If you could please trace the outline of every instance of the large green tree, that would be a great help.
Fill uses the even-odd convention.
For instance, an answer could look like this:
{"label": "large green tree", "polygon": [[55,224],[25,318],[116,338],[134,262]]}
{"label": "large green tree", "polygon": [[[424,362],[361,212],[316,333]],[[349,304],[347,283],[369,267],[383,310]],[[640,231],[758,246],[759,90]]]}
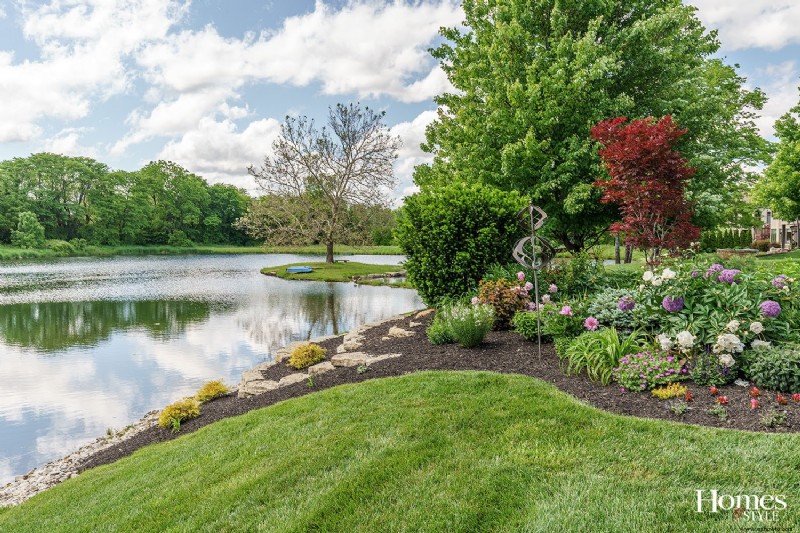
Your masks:
{"label": "large green tree", "polygon": [[763,176],[756,185],[754,192],[754,199],[760,206],[769,207],[778,218],[789,221],[798,221],[798,230],[800,230],[800,102],[775,122],[775,133],[779,141],[774,159],[764,172]]}
{"label": "large green tree", "polygon": [[763,106],[764,97],[760,90],[747,91],[733,68],[710,57],[719,47],[715,32],[707,33],[693,12],[679,0],[588,0],[580,2],[557,0],[463,0],[466,30],[452,28],[441,31],[447,41],[433,52],[456,90],[437,97],[438,119],[429,125],[423,149],[435,155],[433,163],[416,168],[415,181],[425,189],[455,180],[481,182],[528,195],[553,218],[546,228],[571,251],[583,248],[617,217],[613,207],[599,203],[600,191],[590,186],[602,173],[596,146],[589,138],[589,129],[601,119],[622,116],[633,118],[670,115],[689,132],[677,148],[699,169],[686,194],[697,203],[696,222],[706,226],[718,223],[719,206],[724,206],[750,178],[740,165],[761,160],[765,146],[753,123],[754,113]]}

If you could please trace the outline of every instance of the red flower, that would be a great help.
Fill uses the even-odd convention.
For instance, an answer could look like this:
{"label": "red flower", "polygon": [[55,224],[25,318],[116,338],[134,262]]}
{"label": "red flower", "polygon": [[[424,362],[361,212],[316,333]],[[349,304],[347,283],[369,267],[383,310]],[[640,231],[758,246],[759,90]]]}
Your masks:
{"label": "red flower", "polygon": [[750,389],[750,396],[754,398],[759,397],[761,394],[760,390],[756,387],[755,386]]}
{"label": "red flower", "polygon": [[686,402],[690,402],[693,401],[693,397],[690,391],[687,391],[685,394],[685,400]]}
{"label": "red flower", "polygon": [[719,394],[720,391],[719,390],[717,387],[712,385],[712,386],[709,387],[709,392],[713,395],[715,396]]}
{"label": "red flower", "polygon": [[724,396],[720,396],[716,399],[717,403],[721,404],[722,405],[727,405],[728,403],[728,399],[727,397],[723,395]]}
{"label": "red flower", "polygon": [[791,399],[796,402],[800,402],[800,393],[794,393],[796,394],[792,394]]}
{"label": "red flower", "polygon": [[778,393],[776,398],[776,402],[780,405],[784,405],[788,404],[788,400],[782,395],[779,393]]}

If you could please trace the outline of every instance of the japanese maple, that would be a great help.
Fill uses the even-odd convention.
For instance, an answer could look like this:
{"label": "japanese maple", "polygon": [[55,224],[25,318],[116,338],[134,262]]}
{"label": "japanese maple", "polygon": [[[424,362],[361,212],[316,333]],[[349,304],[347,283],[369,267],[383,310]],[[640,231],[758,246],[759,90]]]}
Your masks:
{"label": "japanese maple", "polygon": [[625,243],[644,250],[648,263],[656,264],[662,250],[674,251],[688,247],[692,241],[699,239],[700,229],[690,222],[694,206],[683,196],[687,183],[697,170],[687,165],[687,160],[673,147],[686,132],[675,124],[669,115],[657,121],[651,117],[628,122],[625,116],[599,122],[591,131],[592,138],[603,145],[599,152],[610,179],[598,179],[594,184],[603,190],[602,202],[617,204],[623,220],[611,225],[610,230],[623,236]]}

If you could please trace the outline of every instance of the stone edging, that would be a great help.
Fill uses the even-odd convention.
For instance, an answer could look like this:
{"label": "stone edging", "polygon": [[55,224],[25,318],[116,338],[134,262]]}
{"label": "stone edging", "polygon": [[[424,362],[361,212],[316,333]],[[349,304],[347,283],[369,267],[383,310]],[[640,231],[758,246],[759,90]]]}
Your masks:
{"label": "stone edging", "polygon": [[[404,319],[408,315],[398,315],[379,321],[362,325],[344,335],[342,344],[337,349],[337,353],[328,360],[311,366],[305,371],[300,371],[284,377],[278,381],[265,379],[262,372],[288,358],[292,351],[298,346],[310,343],[318,343],[341,336],[331,335],[293,343],[277,351],[273,361],[262,363],[244,372],[239,383],[238,398],[247,398],[299,382],[305,381],[314,376],[331,371],[339,367],[368,366],[382,360],[398,357],[402,355],[393,353],[378,355],[371,355],[357,350],[363,346],[364,338],[363,333],[371,329],[399,319]],[[411,336],[413,332],[397,327],[392,327],[387,334],[386,338]],[[427,309],[416,313],[412,318],[417,319],[432,313],[433,309]],[[409,326],[418,325],[412,321]]]}
{"label": "stone edging", "polygon": [[78,476],[78,467],[85,459],[98,452],[116,445],[155,425],[158,419],[159,411],[155,410],[148,413],[135,423],[112,435],[101,437],[60,459],[55,460],[35,469],[24,475],[16,477],[14,481],[0,488],[0,507],[17,505],[39,493],[68,479]]}

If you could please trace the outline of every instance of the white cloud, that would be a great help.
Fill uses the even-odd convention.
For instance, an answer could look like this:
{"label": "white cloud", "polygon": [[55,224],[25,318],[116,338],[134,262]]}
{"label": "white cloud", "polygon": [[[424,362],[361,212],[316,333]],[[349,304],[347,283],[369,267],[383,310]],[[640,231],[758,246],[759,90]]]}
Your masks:
{"label": "white cloud", "polygon": [[796,61],[788,61],[783,63],[767,65],[760,74],[765,78],[770,80],[765,86],[761,87],[769,98],[759,118],[755,121],[760,131],[762,136],[769,138],[774,137],[774,122],[797,104],[800,97],[798,89],[800,82],[800,73]]}
{"label": "white cloud", "polygon": [[391,128],[391,132],[401,138],[403,145],[398,155],[398,159],[394,166],[395,174],[398,179],[398,184],[395,190],[395,196],[401,198],[419,190],[413,183],[413,171],[415,166],[433,161],[432,155],[422,151],[420,146],[425,140],[426,127],[437,118],[437,111],[429,110],[423,112],[411,121],[399,123]]}
{"label": "white cloud", "polygon": [[795,0],[689,0],[688,3],[698,7],[698,16],[708,29],[719,29],[719,36],[724,50],[735,50],[754,47],[776,50],[793,43],[800,43],[800,34],[797,30],[800,25],[800,3]]}
{"label": "white cloud", "polygon": [[85,146],[80,143],[80,138],[88,131],[84,128],[66,128],[54,136],[46,140],[43,145],[43,151],[72,156],[81,156],[94,158],[98,157],[96,148],[89,146]]}

